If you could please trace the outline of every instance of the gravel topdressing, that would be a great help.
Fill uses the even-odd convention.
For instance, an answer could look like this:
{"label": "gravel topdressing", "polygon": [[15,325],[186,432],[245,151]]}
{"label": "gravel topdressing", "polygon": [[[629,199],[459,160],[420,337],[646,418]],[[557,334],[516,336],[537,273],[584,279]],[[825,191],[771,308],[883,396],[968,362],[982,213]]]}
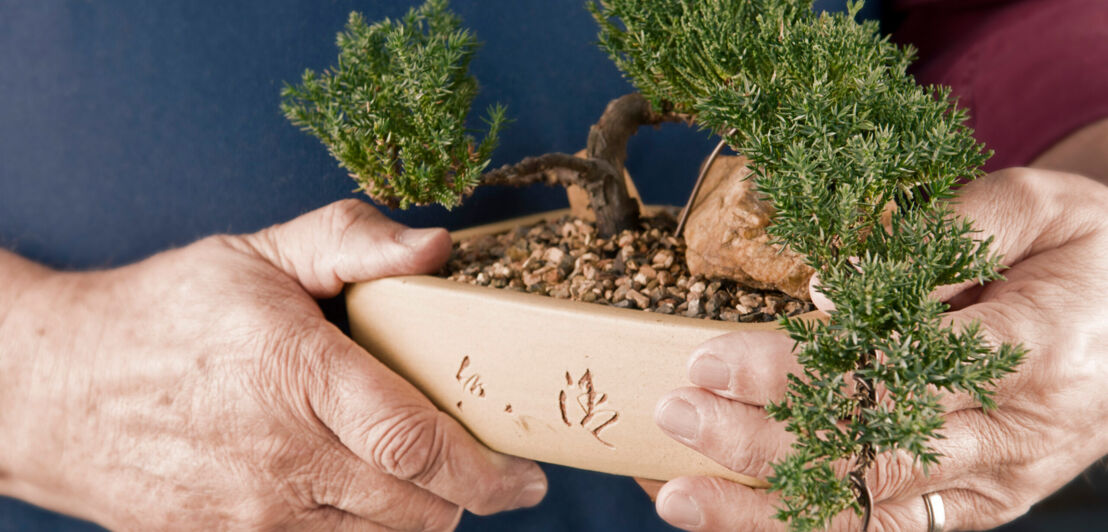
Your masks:
{"label": "gravel topdressing", "polygon": [[626,230],[611,238],[599,238],[594,224],[570,216],[520,227],[504,233],[476,237],[455,243],[450,259],[440,275],[455,281],[632,309],[699,318],[739,322],[773,321],[782,314],[795,315],[813,310],[811,303],[795,299],[779,292],[750,289],[728,279],[710,279],[691,275],[684,264],[685,242],[671,235],[676,224],[671,213],[663,212],[652,217],[644,217],[638,230]]}

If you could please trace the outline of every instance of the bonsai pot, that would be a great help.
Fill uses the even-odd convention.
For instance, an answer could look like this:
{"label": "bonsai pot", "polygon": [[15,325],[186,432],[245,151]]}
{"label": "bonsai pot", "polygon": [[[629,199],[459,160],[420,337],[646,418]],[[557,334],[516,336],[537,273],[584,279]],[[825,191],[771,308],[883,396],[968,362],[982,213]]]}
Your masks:
{"label": "bonsai pot", "polygon": [[[776,323],[735,323],[653,313],[465,284],[434,276],[404,276],[351,285],[346,297],[352,336],[374,356],[418,388],[442,410],[452,415],[487,447],[503,453],[578,468],[663,481],[686,475],[718,476],[760,488],[767,485],[764,481],[735,473],[665,435],[654,423],[653,414],[658,399],[673,389],[688,385],[686,363],[692,348],[713,337],[733,331],[776,329]],[[477,235],[502,232],[519,225],[566,215],[566,209],[453,232],[454,241]]]}

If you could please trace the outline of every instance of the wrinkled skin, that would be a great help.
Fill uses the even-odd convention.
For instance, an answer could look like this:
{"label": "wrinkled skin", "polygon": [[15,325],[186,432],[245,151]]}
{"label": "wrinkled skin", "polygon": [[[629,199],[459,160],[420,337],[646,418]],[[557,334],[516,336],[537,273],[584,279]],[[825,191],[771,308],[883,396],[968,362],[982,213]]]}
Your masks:
{"label": "wrinkled skin", "polygon": [[56,273],[0,251],[0,269],[25,281],[0,314],[0,401],[0,426],[6,443],[0,450],[0,487],[4,493],[117,529],[441,530],[454,528],[464,508],[481,515],[538,503],[546,490],[545,476],[533,462],[497,454],[481,446],[460,426],[325,320],[313,298],[337,296],[344,283],[437,270],[449,255],[450,239],[443,229],[406,230],[363,203],[349,199],[253,235],[212,237],[127,267],[91,273]]}
{"label": "wrinkled skin", "polygon": [[[995,250],[1004,256],[1006,280],[982,286],[941,287],[933,296],[952,303],[947,319],[956,324],[977,320],[990,340],[1023,344],[1030,352],[1017,372],[1003,379],[995,391],[999,409],[986,413],[966,395],[944,395],[946,439],[932,442],[935,449],[945,455],[927,476],[905,453],[882,454],[867,479],[876,500],[871,531],[926,531],[927,521],[922,495],[937,491],[944,499],[948,530],[992,528],[1017,518],[1037,502],[1065,484],[1108,451],[1108,315],[1101,296],[1108,292],[1108,187],[1079,175],[1036,169],[1013,169],[994,173],[965,187],[956,203],[957,213],[975,220],[976,228],[996,237]],[[779,332],[731,333],[698,346],[689,361],[689,378],[698,386],[677,390],[660,400],[656,420],[671,436],[740,473],[763,478],[772,471],[769,464],[787,454],[792,439],[782,424],[768,419],[762,406],[783,397],[787,374],[799,372],[790,340]],[[657,496],[657,510],[668,522],[688,530],[785,530],[785,526],[772,518],[778,504],[774,494],[711,478],[678,478],[662,486]],[[848,511],[833,521],[831,530],[858,531],[859,517]],[[816,304],[828,309],[827,299],[816,297]]]}

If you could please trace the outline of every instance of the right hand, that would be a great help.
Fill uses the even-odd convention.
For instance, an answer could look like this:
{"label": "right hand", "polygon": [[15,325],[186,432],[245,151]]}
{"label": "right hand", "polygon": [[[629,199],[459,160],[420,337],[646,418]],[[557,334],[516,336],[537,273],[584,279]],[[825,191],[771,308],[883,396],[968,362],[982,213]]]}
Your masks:
{"label": "right hand", "polygon": [[15,384],[3,396],[16,398],[0,417],[5,443],[0,452],[0,486],[13,495],[39,505],[90,519],[114,529],[450,529],[457,525],[463,507],[480,515],[537,504],[546,492],[546,478],[534,462],[493,453],[406,383],[326,321],[313,298],[337,296],[345,283],[438,270],[449,254],[450,238],[442,229],[408,230],[363,203],[349,199],[249,236],[215,236],[127,267],[93,273],[51,273],[27,289],[0,326],[4,380]]}
{"label": "right hand", "polygon": [[[952,207],[984,234],[997,237],[991,250],[1004,258],[1006,279],[981,286],[973,282],[940,288],[932,295],[953,305],[944,318],[957,329],[976,321],[990,344],[1022,344],[1029,351],[1018,369],[995,384],[996,409],[986,412],[968,393],[939,393],[945,424],[930,446],[943,457],[926,471],[904,450],[879,454],[866,479],[875,501],[871,530],[926,530],[929,522],[922,495],[938,492],[943,499],[948,530],[986,530],[1015,519],[1108,453],[1108,346],[1108,310],[1099,296],[1108,291],[1108,188],[1082,176],[1036,169],[1010,169],[996,172],[963,187]],[[658,423],[674,438],[738,473],[761,479],[773,473],[770,465],[792,452],[793,437],[784,424],[767,418],[764,405],[785,397],[789,375],[804,375],[793,351],[796,342],[780,332],[734,332],[710,340],[695,349],[689,363],[689,380],[699,386],[680,389],[659,400]],[[781,504],[777,494],[714,478],[686,477],[670,481],[658,492],[658,512],[667,521],[688,530],[784,531],[785,525],[772,517]],[[830,531],[859,530],[860,516],[849,510],[831,521]],[[843,460],[834,465],[842,476],[852,465]],[[818,307],[830,310],[830,300],[814,298]]]}

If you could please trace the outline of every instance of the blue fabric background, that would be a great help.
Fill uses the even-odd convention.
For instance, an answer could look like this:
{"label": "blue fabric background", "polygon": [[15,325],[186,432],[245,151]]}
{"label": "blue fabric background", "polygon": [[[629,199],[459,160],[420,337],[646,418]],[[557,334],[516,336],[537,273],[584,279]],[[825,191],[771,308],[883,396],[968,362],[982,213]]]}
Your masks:
{"label": "blue fabric background", "polygon": [[[288,124],[277,109],[282,82],[297,79],[304,68],[322,69],[334,63],[333,38],[352,9],[363,11],[369,19],[401,15],[414,1],[278,0],[251,2],[0,0],[0,246],[60,268],[95,268],[124,264],[212,233],[253,231],[350,195],[353,185],[317,141]],[[454,0],[454,8],[486,43],[471,67],[484,88],[475,108],[499,101],[507,105],[514,120],[492,164],[510,163],[530,154],[581,149],[589,127],[609,100],[631,90],[604,54],[593,45],[597,28],[579,0]],[[646,497],[627,479],[550,466],[551,492],[541,507],[491,518],[463,520],[464,530],[666,530]],[[628,165],[647,203],[681,203],[689,191],[697,165],[714,143],[703,133],[668,124],[657,131],[643,131],[632,141]],[[389,214],[409,224],[458,227],[565,205],[563,191],[540,188],[524,190],[487,188],[452,213],[433,207]],[[96,527],[0,497],[0,530],[92,530]],[[842,1],[816,2],[830,8]]]}

